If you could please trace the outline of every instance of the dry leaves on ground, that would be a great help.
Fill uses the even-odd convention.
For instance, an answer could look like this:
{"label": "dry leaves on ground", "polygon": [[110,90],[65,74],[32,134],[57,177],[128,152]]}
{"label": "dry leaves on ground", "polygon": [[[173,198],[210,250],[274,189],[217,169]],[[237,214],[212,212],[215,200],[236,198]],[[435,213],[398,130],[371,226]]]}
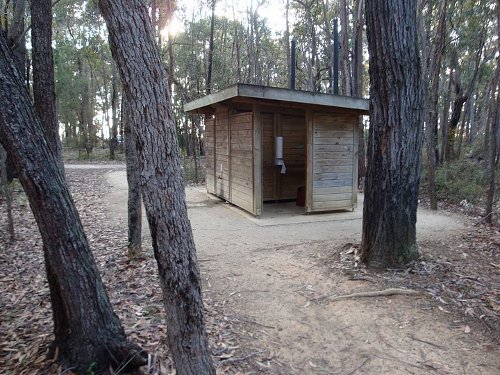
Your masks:
{"label": "dry leaves on ground", "polygon": [[[112,303],[130,339],[142,346],[150,355],[150,363],[143,372],[156,375],[173,373],[173,363],[166,344],[166,327],[163,317],[163,308],[156,266],[149,242],[143,242],[143,256],[133,259],[128,258],[126,248],[127,230],[126,225],[108,217],[105,211],[105,197],[110,187],[105,185],[104,175],[116,166],[110,165],[110,169],[68,170],[66,174],[92,249]],[[15,190],[14,215],[17,239],[6,247],[6,225],[5,202],[0,200],[0,285],[2,292],[0,299],[1,320],[0,325],[0,336],[2,340],[0,348],[0,373],[13,374],[59,374],[65,370],[47,358],[48,347],[52,339],[52,319],[49,293],[45,275],[41,239],[24,193],[18,186]],[[225,316],[209,294],[204,294],[206,322],[218,374],[246,374],[247,359],[256,357],[254,350],[241,348],[234,327],[238,322],[237,318]],[[266,353],[259,353],[260,358]]]}

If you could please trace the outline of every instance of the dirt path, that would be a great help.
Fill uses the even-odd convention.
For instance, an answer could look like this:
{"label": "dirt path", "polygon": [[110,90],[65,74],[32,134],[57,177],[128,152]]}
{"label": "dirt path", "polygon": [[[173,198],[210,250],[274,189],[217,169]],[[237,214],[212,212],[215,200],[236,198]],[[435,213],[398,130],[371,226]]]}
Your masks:
{"label": "dirt path", "polygon": [[[361,210],[341,214],[280,216],[273,211],[261,219],[254,219],[242,211],[208,195],[202,187],[189,187],[185,190],[204,283],[204,292],[216,302],[216,306],[227,319],[238,322],[238,336],[245,355],[232,360],[248,361],[255,371],[272,374],[496,374],[500,373],[499,349],[481,329],[466,323],[461,316],[436,303],[425,292],[416,296],[397,296],[370,298],[358,298],[332,302],[319,297],[385,289],[387,285],[385,278],[368,274],[364,277],[355,277],[349,268],[355,261],[352,244],[358,243],[361,236]],[[458,217],[422,210],[418,217],[418,237],[425,250],[439,257],[442,244],[456,238],[467,227]],[[112,170],[106,176],[113,188],[108,198],[110,216],[126,225],[126,182],[124,170]]]}

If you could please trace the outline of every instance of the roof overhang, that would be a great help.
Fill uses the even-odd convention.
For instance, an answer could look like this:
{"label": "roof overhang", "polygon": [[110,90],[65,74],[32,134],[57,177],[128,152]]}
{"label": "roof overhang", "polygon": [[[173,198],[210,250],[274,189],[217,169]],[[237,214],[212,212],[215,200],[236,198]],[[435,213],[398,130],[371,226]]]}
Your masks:
{"label": "roof overhang", "polygon": [[197,99],[185,104],[183,109],[187,112],[203,112],[204,109],[219,103],[225,102],[237,97],[269,101],[270,102],[276,101],[328,107],[340,108],[358,111],[362,114],[368,114],[369,108],[369,100],[355,97],[342,96],[323,93],[294,90],[272,87],[243,84],[239,83],[222,90]]}

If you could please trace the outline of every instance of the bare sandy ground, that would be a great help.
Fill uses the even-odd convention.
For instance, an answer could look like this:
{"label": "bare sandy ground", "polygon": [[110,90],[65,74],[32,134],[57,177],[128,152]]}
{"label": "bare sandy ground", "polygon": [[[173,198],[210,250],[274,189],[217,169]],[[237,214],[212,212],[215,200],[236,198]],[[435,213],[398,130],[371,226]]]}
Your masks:
{"label": "bare sandy ground", "polygon": [[[462,316],[438,307],[428,295],[361,298],[329,302],[318,297],[383,289],[373,278],[353,279],[340,269],[332,268],[328,261],[329,253],[338,256],[338,249],[344,245],[359,243],[361,236],[361,206],[354,212],[317,215],[284,214],[281,206],[264,206],[265,213],[261,219],[256,219],[236,208],[207,194],[203,187],[187,187],[186,192],[188,207],[204,283],[204,292],[212,298],[228,319],[236,319],[240,322],[238,336],[250,354],[269,353],[266,360],[259,359],[255,365],[259,373],[284,374],[500,374],[499,349],[482,330],[465,324]],[[466,226],[461,217],[421,210],[418,215],[418,239],[438,257],[442,243],[457,239]],[[113,189],[109,196],[109,216],[126,225],[126,187],[125,170],[113,168],[106,176]]]}

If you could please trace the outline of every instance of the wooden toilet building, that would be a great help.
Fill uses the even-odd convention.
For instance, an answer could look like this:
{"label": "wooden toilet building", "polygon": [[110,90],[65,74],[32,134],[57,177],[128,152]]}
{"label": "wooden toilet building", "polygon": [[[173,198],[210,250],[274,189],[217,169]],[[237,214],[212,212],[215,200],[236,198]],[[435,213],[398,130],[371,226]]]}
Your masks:
{"label": "wooden toilet building", "polygon": [[257,216],[261,216],[265,201],[297,200],[297,205],[303,205],[306,213],[339,210],[353,210],[357,202],[357,182],[358,120],[360,115],[368,114],[369,103],[366,99],[243,84],[237,84],[230,87],[188,103],[184,107],[186,112],[205,114],[205,135],[206,185],[207,191]]}

